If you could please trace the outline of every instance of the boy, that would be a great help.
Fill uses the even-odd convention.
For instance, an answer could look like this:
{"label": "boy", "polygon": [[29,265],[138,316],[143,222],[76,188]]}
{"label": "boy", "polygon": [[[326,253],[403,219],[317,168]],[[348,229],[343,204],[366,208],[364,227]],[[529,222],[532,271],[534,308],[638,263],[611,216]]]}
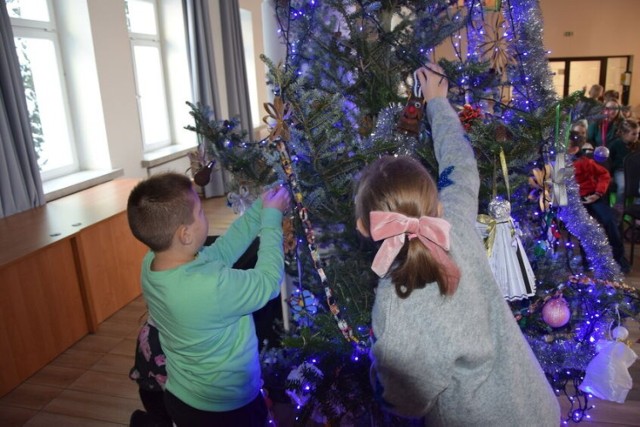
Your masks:
{"label": "boy", "polygon": [[[143,260],[141,279],[144,297],[149,307],[149,313],[160,333],[160,342],[166,357],[167,379],[164,400],[171,418],[177,426],[205,426],[218,425],[263,426],[267,418],[267,408],[260,392],[261,376],[254,322],[251,314],[277,296],[284,266],[282,243],[282,213],[290,204],[289,194],[283,187],[267,191],[211,246],[203,248],[208,232],[208,223],[197,194],[186,176],[174,173],[151,176],[137,185],[130,194],[127,209],[129,224],[134,236],[151,249]],[[256,266],[250,270],[236,270],[231,266],[246,250],[259,233],[261,241]]]}
{"label": "boy", "polygon": [[584,137],[577,132],[571,131],[569,153],[577,156],[573,164],[575,171],[575,179],[578,185],[581,200],[589,214],[601,224],[607,236],[612,249],[613,256],[624,274],[628,274],[631,266],[624,256],[624,246],[615,217],[615,213],[609,204],[607,198],[603,197],[606,193],[610,183],[611,177],[608,170],[583,153],[582,148],[585,143]]}

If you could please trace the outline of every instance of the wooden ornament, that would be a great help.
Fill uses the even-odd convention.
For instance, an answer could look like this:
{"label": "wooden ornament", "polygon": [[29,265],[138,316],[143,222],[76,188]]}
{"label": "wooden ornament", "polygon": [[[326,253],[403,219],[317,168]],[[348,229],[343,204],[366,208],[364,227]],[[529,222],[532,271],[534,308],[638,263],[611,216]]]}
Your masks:
{"label": "wooden ornament", "polygon": [[424,101],[422,98],[411,96],[408,101],[399,119],[396,129],[400,132],[410,135],[417,136],[420,130],[420,126],[424,113]]}
{"label": "wooden ornament", "polygon": [[194,182],[198,185],[202,187],[206,186],[210,182],[211,176],[212,168],[215,163],[216,162],[212,160],[205,166],[199,169],[194,175]]}

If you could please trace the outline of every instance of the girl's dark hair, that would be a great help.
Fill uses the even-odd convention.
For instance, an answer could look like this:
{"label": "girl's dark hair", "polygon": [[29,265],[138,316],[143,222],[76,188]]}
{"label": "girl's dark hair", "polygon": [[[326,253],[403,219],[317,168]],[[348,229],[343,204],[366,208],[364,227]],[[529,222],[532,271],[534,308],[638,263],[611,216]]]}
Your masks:
{"label": "girl's dark hair", "polygon": [[603,98],[605,101],[612,100],[619,101],[620,99],[620,94],[618,91],[614,90],[611,89],[604,92],[603,97]]}
{"label": "girl's dark hair", "polygon": [[[385,156],[375,161],[364,170],[357,186],[355,202],[355,214],[366,230],[370,230],[370,220],[369,215],[371,211],[385,211],[401,213],[409,217],[438,216],[438,192],[434,180],[425,168],[416,160],[410,157]],[[417,239],[406,240],[388,273],[400,298],[407,298],[414,289],[424,288],[428,283],[437,282],[442,295],[454,294],[456,285],[447,287],[444,271],[428,249]]]}
{"label": "girl's dark hair", "polygon": [[637,129],[639,125],[638,121],[633,119],[624,119],[619,122],[619,128],[618,126],[617,132],[618,136],[621,136],[627,133]]}
{"label": "girl's dark hair", "polygon": [[190,179],[184,175],[170,172],[151,176],[137,184],[129,195],[127,206],[127,213],[130,229],[135,237],[155,252],[164,251],[170,247],[175,232],[179,226],[193,223],[194,219],[193,211],[195,193]]}

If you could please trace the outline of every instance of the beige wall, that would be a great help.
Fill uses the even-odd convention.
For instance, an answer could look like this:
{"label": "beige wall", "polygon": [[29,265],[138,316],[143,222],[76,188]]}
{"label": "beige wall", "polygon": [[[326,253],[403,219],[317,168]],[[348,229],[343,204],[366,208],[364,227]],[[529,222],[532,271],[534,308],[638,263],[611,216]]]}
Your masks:
{"label": "beige wall", "polygon": [[[258,99],[256,100],[260,113],[260,117],[264,116],[262,104],[268,101],[268,89],[266,83],[266,65],[260,60],[259,56],[266,51],[264,44],[262,17],[262,9],[260,1],[250,0],[239,0],[240,8],[248,10],[251,14],[254,40],[255,66],[255,75],[247,78],[255,78],[257,83]],[[261,126],[262,122],[254,123],[252,127],[257,128]]]}
{"label": "beige wall", "polygon": [[136,93],[131,52],[124,7],[117,2],[105,2],[97,0],[89,0],[88,7],[90,16],[92,36],[94,43],[95,59],[97,66],[100,95],[107,139],[109,143],[109,155],[113,168],[124,168],[125,176],[144,177],[147,171],[140,165],[143,149],[141,129],[136,101]]}
{"label": "beige wall", "polygon": [[[640,0],[540,0],[544,23],[544,43],[546,48],[551,51],[549,57],[578,57],[628,55],[632,56],[631,69],[633,73],[629,104],[635,107],[637,111],[640,106],[640,70],[633,70],[634,60],[640,53]],[[564,36],[564,32],[573,32],[572,36],[568,37]]]}

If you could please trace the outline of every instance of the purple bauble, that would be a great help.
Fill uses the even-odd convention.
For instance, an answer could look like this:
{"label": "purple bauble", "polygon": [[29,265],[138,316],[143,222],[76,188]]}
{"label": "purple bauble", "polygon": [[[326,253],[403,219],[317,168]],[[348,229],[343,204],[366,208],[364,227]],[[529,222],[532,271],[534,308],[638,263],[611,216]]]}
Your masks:
{"label": "purple bauble", "polygon": [[546,302],[542,310],[542,316],[544,321],[550,326],[554,328],[558,328],[567,324],[570,318],[570,309],[565,299],[561,297],[553,298]]}
{"label": "purple bauble", "polygon": [[597,162],[602,163],[606,161],[609,157],[610,152],[608,148],[604,146],[599,146],[594,150],[593,157]]}

